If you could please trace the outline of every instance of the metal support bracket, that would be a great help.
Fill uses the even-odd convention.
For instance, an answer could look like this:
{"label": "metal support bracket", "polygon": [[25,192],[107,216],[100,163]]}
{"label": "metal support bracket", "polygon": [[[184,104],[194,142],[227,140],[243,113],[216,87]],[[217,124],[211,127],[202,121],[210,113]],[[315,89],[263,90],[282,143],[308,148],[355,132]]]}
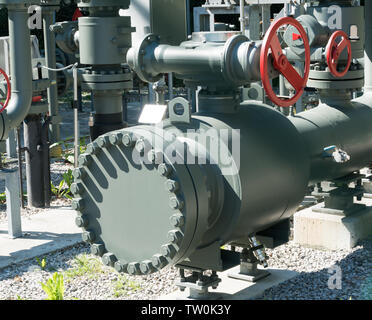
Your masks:
{"label": "metal support bracket", "polygon": [[188,288],[190,291],[189,299],[207,300],[208,299],[216,299],[216,295],[211,296],[209,289],[210,288],[216,289],[221,281],[216,272],[212,272],[212,275],[209,276],[203,275],[203,271],[197,272],[199,271],[193,271],[191,276],[185,277],[184,273],[184,269],[180,269],[180,278],[176,281],[175,285],[179,287],[181,291],[185,291]]}
{"label": "metal support bracket", "polygon": [[181,97],[177,97],[172,100],[168,103],[169,116],[169,120],[173,123],[185,123],[189,124],[191,121],[191,106],[189,102],[185,99]]}
{"label": "metal support bracket", "polygon": [[18,168],[11,169],[4,169],[0,170],[0,179],[5,179],[5,190],[7,205],[8,232],[10,238],[18,238],[22,236],[21,219],[21,213],[20,209],[21,205],[19,193],[20,188],[19,183],[19,177]]}

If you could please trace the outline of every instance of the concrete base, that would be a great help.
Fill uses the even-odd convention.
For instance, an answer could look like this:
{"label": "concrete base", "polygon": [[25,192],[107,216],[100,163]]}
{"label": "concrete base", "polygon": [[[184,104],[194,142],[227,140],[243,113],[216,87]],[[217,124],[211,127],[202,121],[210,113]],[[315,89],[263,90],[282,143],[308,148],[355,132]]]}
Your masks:
{"label": "concrete base", "polygon": [[[264,291],[281,283],[295,277],[299,274],[294,271],[275,269],[269,269],[271,268],[264,269],[260,267],[258,269],[267,271],[271,274],[255,283],[230,278],[228,275],[232,273],[236,274],[240,272],[240,266],[238,266],[218,274],[219,278],[222,280],[217,289],[211,289],[208,300],[246,300],[258,298],[262,295]],[[160,297],[159,300],[190,300],[188,290],[182,292],[178,290],[168,295]]]}
{"label": "concrete base", "polygon": [[78,243],[82,242],[81,233],[81,229],[75,225],[76,212],[65,207],[60,209],[51,209],[42,213],[36,214],[28,218],[22,218],[23,237],[15,239],[10,239],[8,235],[8,224],[4,223],[0,224],[0,269],[8,266],[14,263],[18,263],[31,258],[40,257],[48,253],[68,247]]}
{"label": "concrete base", "polygon": [[364,209],[348,216],[334,214],[314,212],[311,207],[297,212],[294,216],[294,242],[301,245],[317,248],[329,249],[331,250],[350,249],[356,246],[359,240],[365,239],[372,234],[372,207],[367,207]]}

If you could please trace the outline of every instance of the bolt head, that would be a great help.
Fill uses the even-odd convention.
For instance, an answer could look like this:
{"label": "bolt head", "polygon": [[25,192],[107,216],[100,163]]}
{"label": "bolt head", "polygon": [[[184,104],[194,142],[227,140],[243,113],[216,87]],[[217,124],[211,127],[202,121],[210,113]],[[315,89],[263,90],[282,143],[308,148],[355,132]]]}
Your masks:
{"label": "bolt head", "polygon": [[161,248],[161,252],[164,256],[168,258],[173,259],[177,252],[176,251],[175,247],[171,244],[166,244],[168,245],[163,245]]}
{"label": "bolt head", "polygon": [[77,211],[81,211],[84,207],[84,200],[80,198],[78,198],[73,200],[71,206],[73,210]]}
{"label": "bolt head", "polygon": [[93,244],[91,247],[91,253],[94,255],[98,256],[102,256],[104,254],[105,248],[103,244]]}
{"label": "bolt head", "polygon": [[91,155],[85,154],[83,154],[79,156],[78,161],[79,166],[87,166],[91,163],[92,159]]}
{"label": "bolt head", "polygon": [[80,228],[84,228],[88,226],[88,220],[87,218],[82,216],[77,216],[79,217],[76,217],[75,221],[76,225]]}
{"label": "bolt head", "polygon": [[180,213],[179,213],[172,215],[170,218],[171,224],[175,227],[182,227],[185,223],[185,217]]}
{"label": "bolt head", "polygon": [[76,182],[72,183],[70,188],[71,192],[75,195],[81,195],[83,193],[84,189],[83,184],[79,182]]}
{"label": "bolt head", "polygon": [[97,137],[96,143],[97,141],[98,146],[102,148],[106,147],[110,144],[109,137],[107,136],[102,136],[98,138]]}
{"label": "bolt head", "polygon": [[151,260],[152,264],[155,268],[160,269],[167,265],[167,261],[166,257],[160,254],[157,254],[153,256]]}
{"label": "bolt head", "polygon": [[114,266],[114,264],[117,260],[116,256],[112,253],[107,253],[103,255],[102,260],[103,264],[107,266],[112,266],[110,267]]}
{"label": "bolt head", "polygon": [[91,155],[93,155],[97,154],[100,150],[100,149],[97,143],[95,142],[91,143],[87,146],[87,148],[86,152]]}
{"label": "bolt head", "polygon": [[140,273],[140,264],[135,262],[131,262],[133,263],[129,263],[128,266],[127,270],[130,275],[135,275]]}
{"label": "bolt head", "polygon": [[160,164],[158,167],[158,172],[163,176],[168,177],[172,171],[172,167],[166,164]]}
{"label": "bolt head", "polygon": [[113,145],[117,145],[122,142],[122,137],[123,137],[122,133],[118,133],[110,135],[109,139],[111,144]]}
{"label": "bolt head", "polygon": [[142,140],[138,140],[135,147],[138,152],[142,154],[144,153],[145,149],[145,142]]}
{"label": "bolt head", "polygon": [[179,189],[179,183],[177,181],[169,179],[165,183],[165,189],[168,191],[173,193],[178,191]]}
{"label": "bolt head", "polygon": [[84,169],[82,168],[77,168],[73,170],[73,176],[75,180],[82,179],[85,175],[86,173]]}
{"label": "bolt head", "polygon": [[172,209],[176,210],[177,209],[181,210],[183,208],[184,204],[182,200],[180,200],[176,197],[171,197],[169,201],[169,205]]}
{"label": "bolt head", "polygon": [[183,237],[183,235],[181,231],[177,230],[173,230],[169,232],[167,236],[169,242],[173,243],[174,244],[178,244],[182,241]]}
{"label": "bolt head", "polygon": [[82,233],[82,238],[84,242],[90,243],[94,241],[95,240],[95,236],[93,232],[89,231],[87,231]]}
{"label": "bolt head", "polygon": [[135,143],[135,139],[133,139],[133,138],[130,134],[126,133],[128,134],[124,134],[122,138],[122,143],[123,143],[125,147],[133,147]]}
{"label": "bolt head", "polygon": [[117,272],[125,272],[127,269],[128,263],[121,261],[117,261],[114,263],[114,267]]}
{"label": "bolt head", "polygon": [[142,273],[146,275],[147,274],[148,274],[153,270],[153,266],[151,260],[146,260],[140,263],[140,269]]}

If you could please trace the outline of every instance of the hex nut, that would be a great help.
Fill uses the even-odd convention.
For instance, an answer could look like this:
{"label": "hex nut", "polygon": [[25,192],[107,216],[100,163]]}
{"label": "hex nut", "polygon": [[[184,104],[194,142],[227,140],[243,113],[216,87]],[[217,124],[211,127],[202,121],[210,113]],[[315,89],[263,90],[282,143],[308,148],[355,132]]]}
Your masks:
{"label": "hex nut", "polygon": [[128,134],[124,134],[122,138],[122,143],[123,143],[125,147],[132,147],[134,146],[136,141],[131,135],[131,134],[126,133]]}
{"label": "hex nut", "polygon": [[89,222],[87,218],[83,216],[80,216],[76,217],[75,221],[76,225],[80,228],[86,228],[88,226]]}
{"label": "hex nut", "polygon": [[97,139],[96,141],[99,147],[104,148],[108,146],[109,146],[110,143],[109,138],[108,136],[102,136],[98,138]]}
{"label": "hex nut", "polygon": [[144,153],[145,149],[145,144],[144,140],[140,140],[142,139],[138,140],[136,143],[136,146],[135,147],[138,152],[142,154]]}
{"label": "hex nut", "polygon": [[95,236],[94,233],[90,231],[87,231],[82,233],[82,238],[84,242],[86,242],[90,243],[94,241],[95,240]]}
{"label": "hex nut", "polygon": [[73,199],[71,206],[73,210],[78,211],[80,211],[84,209],[84,200],[80,198],[75,198],[77,199]]}
{"label": "hex nut", "polygon": [[152,261],[150,260],[146,260],[140,263],[140,269],[142,273],[146,275],[147,274],[148,274],[154,269],[152,263]]}
{"label": "hex nut", "polygon": [[109,139],[111,144],[113,145],[117,145],[121,143],[122,143],[122,139],[123,135],[122,133],[115,133],[111,135],[110,135]]}
{"label": "hex nut", "polygon": [[86,152],[91,155],[95,155],[96,154],[101,150],[97,143],[95,142],[90,143],[87,147]]}
{"label": "hex nut", "polygon": [[73,182],[75,183],[72,183],[70,188],[71,192],[75,195],[81,195],[84,191],[84,187],[82,183],[78,182]]}
{"label": "hex nut", "polygon": [[185,217],[180,213],[176,213],[170,217],[171,224],[175,227],[182,227],[185,223]]}
{"label": "hex nut", "polygon": [[114,266],[114,264],[117,260],[116,256],[112,253],[107,253],[103,255],[102,260],[103,264],[107,266]]}
{"label": "hex nut", "polygon": [[169,231],[168,236],[167,234],[168,241],[174,244],[178,244],[182,241],[183,237],[183,235],[181,231],[177,230],[171,230],[173,231]]}
{"label": "hex nut", "polygon": [[160,254],[157,254],[153,256],[151,260],[154,267],[158,269],[160,269],[166,266],[167,265],[167,261],[166,257]]}
{"label": "hex nut", "polygon": [[182,209],[184,205],[183,201],[178,199],[177,197],[171,197],[169,201],[169,205],[171,208],[176,210],[177,209],[182,210]]}
{"label": "hex nut", "polygon": [[72,174],[73,174],[74,179],[79,180],[77,179],[82,179],[85,175],[86,173],[84,169],[82,168],[78,168],[74,169]]}
{"label": "hex nut", "polygon": [[161,252],[164,256],[168,258],[173,259],[177,252],[175,248],[172,244],[166,244],[161,247]]}
{"label": "hex nut", "polygon": [[91,253],[94,255],[98,256],[102,256],[104,254],[105,248],[103,244],[92,244],[91,249]]}
{"label": "hex nut", "polygon": [[78,161],[79,166],[88,166],[92,161],[92,156],[88,154],[83,154],[79,156]]}
{"label": "hex nut", "polygon": [[168,165],[163,163],[158,166],[158,172],[163,176],[168,177],[172,171],[172,167]]}
{"label": "hex nut", "polygon": [[128,264],[127,270],[129,274],[134,275],[140,274],[140,264],[136,262],[133,262]]}
{"label": "hex nut", "polygon": [[173,193],[178,191],[179,189],[179,184],[178,182],[174,180],[168,179],[165,183],[165,189],[168,191]]}
{"label": "hex nut", "polygon": [[126,272],[127,270],[128,263],[120,261],[116,261],[114,264],[114,267],[117,272]]}

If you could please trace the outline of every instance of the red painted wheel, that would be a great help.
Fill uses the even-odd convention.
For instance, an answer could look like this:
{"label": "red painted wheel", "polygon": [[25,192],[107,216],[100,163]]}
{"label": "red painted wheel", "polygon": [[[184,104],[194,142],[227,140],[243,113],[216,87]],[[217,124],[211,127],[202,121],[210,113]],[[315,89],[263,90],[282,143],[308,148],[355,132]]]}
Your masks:
{"label": "red painted wheel", "polygon": [[2,113],[6,108],[7,107],[10,100],[11,94],[11,86],[8,75],[7,75],[5,71],[0,68],[0,73],[5,79],[6,83],[7,91],[5,99],[5,101],[3,104],[0,100],[1,110],[0,108],[0,113]]}
{"label": "red painted wheel", "polygon": [[[349,69],[351,64],[352,54],[351,42],[350,42],[346,33],[342,30],[338,30],[333,33],[327,45],[326,50],[326,54],[327,62],[330,72],[336,77],[341,77],[345,76]],[[340,72],[337,69],[338,61],[341,54],[347,47],[348,57],[347,64],[344,70]],[[336,40],[341,36],[341,40],[338,44]]]}
{"label": "red painted wheel", "polygon": [[[269,99],[277,105],[281,107],[288,107],[296,103],[303,93],[308,80],[310,69],[310,48],[308,38],[306,32],[300,23],[292,17],[283,17],[274,22],[267,31],[264,38],[261,51],[260,62],[260,69],[263,86]],[[304,76],[302,77],[295,69],[284,54],[277,34],[278,29],[284,25],[293,25],[301,35],[296,37],[297,42],[303,40],[305,51],[305,59]],[[278,97],[275,93],[271,85],[269,76],[268,67],[269,56],[271,56],[273,60],[273,65],[276,70],[285,77],[292,86],[296,92],[292,98],[288,99]]]}

